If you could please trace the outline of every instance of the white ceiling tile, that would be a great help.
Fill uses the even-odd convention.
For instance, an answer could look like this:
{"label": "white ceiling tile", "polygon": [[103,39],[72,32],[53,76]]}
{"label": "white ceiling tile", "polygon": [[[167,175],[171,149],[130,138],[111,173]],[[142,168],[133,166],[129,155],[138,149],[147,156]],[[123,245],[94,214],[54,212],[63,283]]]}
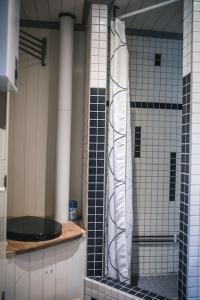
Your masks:
{"label": "white ceiling tile", "polygon": [[[134,25],[134,28],[138,28],[143,29],[144,24],[147,18],[150,16],[151,12],[150,10],[149,12],[143,13],[136,16],[134,22],[132,22],[131,26],[133,27]],[[143,7],[147,7],[155,4],[156,2],[156,0],[145,0],[143,4]]]}
{"label": "white ceiling tile", "polygon": [[75,0],[69,0],[71,1],[67,0],[61,0],[61,12],[65,12],[73,14],[75,14]]}
{"label": "white ceiling tile", "polygon": [[[133,11],[140,9],[144,7],[145,0],[137,0],[135,1],[131,1],[129,7],[127,9],[127,13]],[[134,16],[129,18],[126,20],[126,23],[127,27],[132,27],[132,25],[135,21],[137,17],[138,16]]]}
{"label": "white ceiling tile", "polygon": [[75,23],[79,23],[78,24],[82,23],[83,14],[84,6],[84,0],[75,0],[75,14],[76,18]]}
{"label": "white ceiling tile", "polygon": [[[32,20],[53,21],[57,21],[59,20],[58,16],[60,12],[66,12],[70,13],[75,14],[76,18],[75,23],[77,24],[81,24],[82,20],[84,4],[84,0],[21,0],[21,18],[26,19]],[[170,5],[170,6],[157,9],[126,19],[126,28],[133,28],[151,30],[165,31],[172,32],[182,32],[182,6],[181,2],[179,3]],[[162,2],[167,0],[116,0],[115,5],[119,6],[119,10],[117,12],[118,16],[126,13],[140,9],[144,7],[150,6],[156,3]]]}
{"label": "white ceiling tile", "polygon": [[49,1],[50,13],[50,21],[58,21],[58,17],[60,12],[61,12],[61,0],[47,0]]}
{"label": "white ceiling tile", "polygon": [[24,14],[26,17],[26,19],[38,20],[38,15],[34,0],[22,0],[21,3],[22,7],[23,5]]}
{"label": "white ceiling tile", "polygon": [[22,19],[26,19],[27,18],[26,13],[24,7],[23,2],[21,2],[20,9],[20,15]]}
{"label": "white ceiling tile", "polygon": [[75,14],[76,18],[75,23],[78,24],[82,23],[83,10],[84,6],[84,0],[21,0],[21,18],[30,20],[51,21],[58,21],[59,19],[59,13],[64,12]]}
{"label": "white ceiling tile", "polygon": [[49,21],[50,17],[50,13],[49,2],[48,0],[33,0],[35,1],[35,5],[38,17],[38,20],[43,21]]}
{"label": "white ceiling tile", "polygon": [[177,3],[179,4],[170,5],[169,7],[166,7],[164,14],[161,16],[159,18],[155,24],[155,27],[160,29],[160,31],[170,31],[169,27],[172,22],[173,24],[173,20],[175,19],[178,20],[179,23],[182,18],[182,9],[181,11],[182,6],[181,3]]}
{"label": "white ceiling tile", "polygon": [[[182,17],[183,19],[182,5],[181,1],[177,3],[167,6],[144,13],[126,19],[126,28],[130,28],[161,31],[175,32],[182,33]],[[133,11],[146,7],[166,1],[167,0],[116,0],[115,4],[119,6],[120,8],[116,15],[121,15]]]}
{"label": "white ceiling tile", "polygon": [[[120,14],[125,14],[127,12],[127,8],[130,4],[131,1],[132,3],[132,0],[126,0],[122,1],[120,0],[116,0],[115,3],[115,5],[119,7],[120,11]],[[118,9],[117,11],[117,16],[118,14]]]}

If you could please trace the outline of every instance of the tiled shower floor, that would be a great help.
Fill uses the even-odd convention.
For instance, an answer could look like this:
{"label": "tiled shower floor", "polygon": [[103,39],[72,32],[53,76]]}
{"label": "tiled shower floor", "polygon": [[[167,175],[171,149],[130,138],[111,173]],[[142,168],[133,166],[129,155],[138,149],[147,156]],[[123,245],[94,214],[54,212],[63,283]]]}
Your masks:
{"label": "tiled shower floor", "polygon": [[140,288],[151,291],[158,294],[173,300],[178,300],[178,278],[177,274],[172,274],[168,275],[164,275],[148,276],[141,276],[138,278],[133,278],[132,283],[132,284],[136,285]]}

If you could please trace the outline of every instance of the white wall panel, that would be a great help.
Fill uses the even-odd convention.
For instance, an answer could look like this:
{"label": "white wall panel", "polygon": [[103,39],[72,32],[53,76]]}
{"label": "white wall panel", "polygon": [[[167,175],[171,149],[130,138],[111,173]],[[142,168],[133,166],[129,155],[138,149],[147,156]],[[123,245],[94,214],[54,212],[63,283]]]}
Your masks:
{"label": "white wall panel", "polygon": [[[30,296],[30,253],[27,254],[16,256],[15,261],[15,267],[16,265],[15,274],[15,298],[16,300],[21,299],[28,299],[26,300],[30,299],[29,294]],[[9,279],[10,278],[6,279],[9,280]]]}
{"label": "white wall panel", "polygon": [[43,294],[44,284],[43,277],[43,268],[40,267],[44,265],[43,264],[44,255],[43,251],[38,251],[30,253],[30,299],[35,300],[40,299],[42,294]]}
{"label": "white wall panel", "polygon": [[4,178],[7,173],[8,151],[7,147],[8,137],[8,127],[9,105],[9,94],[0,92],[0,97],[0,189],[1,187],[0,194],[0,296],[3,291],[4,291],[5,287],[5,273],[6,269],[5,260],[6,235],[6,226],[7,206],[7,193],[6,189],[4,192]]}
{"label": "white wall panel", "polygon": [[[42,67],[39,61],[23,53],[20,53],[19,88],[18,94],[11,94],[10,122],[9,157],[9,176],[8,211],[8,216],[31,215],[44,216],[45,214],[49,216],[54,215],[55,175],[56,127],[58,69],[58,49],[59,33],[57,30],[25,29],[36,36],[47,38],[47,67]],[[72,116],[72,134],[71,175],[70,198],[77,199],[81,208],[81,182],[82,152],[83,103],[84,85],[84,50],[85,38],[83,32],[75,32],[75,42],[73,78],[74,82]]]}
{"label": "white wall panel", "polygon": [[71,300],[74,298],[84,299],[84,287],[86,244],[85,237],[52,247],[25,254],[18,255],[14,257],[7,259],[7,284],[5,294],[7,300],[66,300]]}

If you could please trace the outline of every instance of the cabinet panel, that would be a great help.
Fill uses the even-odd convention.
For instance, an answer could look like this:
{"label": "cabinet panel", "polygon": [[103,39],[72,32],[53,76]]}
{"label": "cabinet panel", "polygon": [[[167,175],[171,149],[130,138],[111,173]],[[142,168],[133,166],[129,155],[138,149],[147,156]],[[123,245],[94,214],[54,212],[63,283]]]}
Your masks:
{"label": "cabinet panel", "polygon": [[3,91],[17,90],[18,65],[19,41],[19,22],[20,4],[19,0],[0,0],[0,29],[1,27],[0,34],[0,90]]}

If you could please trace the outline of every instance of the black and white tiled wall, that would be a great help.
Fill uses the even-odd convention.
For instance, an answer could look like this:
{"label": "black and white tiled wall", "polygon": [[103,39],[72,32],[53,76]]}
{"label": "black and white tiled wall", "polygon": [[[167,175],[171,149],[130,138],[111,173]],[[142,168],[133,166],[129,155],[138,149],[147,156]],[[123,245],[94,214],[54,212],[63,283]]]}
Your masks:
{"label": "black and white tiled wall", "polygon": [[89,28],[91,40],[90,41],[91,52],[90,63],[90,76],[89,114],[88,135],[89,133],[88,166],[88,227],[87,260],[87,276],[102,276],[104,273],[104,252],[103,248],[104,242],[104,205],[105,183],[105,152],[106,108],[107,64],[107,30],[108,14],[107,5],[102,4],[91,4],[91,24]]}
{"label": "black and white tiled wall", "polygon": [[90,113],[89,136],[89,159],[88,182],[88,235],[87,258],[87,276],[102,276],[104,272],[103,267],[103,246],[104,228],[103,224],[104,218],[104,195],[105,185],[104,187],[105,178],[104,174],[105,170],[104,166],[105,162],[105,118],[106,98],[105,94],[106,90],[103,88],[90,88]]}
{"label": "black and white tiled wall", "polygon": [[182,169],[181,188],[180,237],[180,255],[179,262],[180,266],[179,275],[179,298],[182,300],[200,300],[200,200],[200,120],[200,50],[199,46],[200,36],[200,0],[184,0],[183,36],[183,105],[182,138]]}
{"label": "black and white tiled wall", "polygon": [[190,149],[189,145],[190,135],[190,103],[191,91],[190,93],[191,85],[191,74],[189,74],[183,78],[183,99],[182,122],[182,140],[181,163],[181,184],[180,207],[180,222],[179,245],[179,295],[180,299],[184,299],[186,296],[187,280],[187,262],[188,246],[187,248],[188,240],[188,222],[189,188],[189,153]]}
{"label": "black and white tiled wall", "polygon": [[[139,270],[139,274],[159,274],[163,272],[179,272],[179,300],[195,300],[200,299],[200,259],[200,228],[199,178],[200,174],[200,104],[199,100],[200,90],[200,56],[199,39],[200,1],[184,0],[184,33],[183,46],[181,41],[172,41],[163,39],[129,36],[128,41],[131,64],[130,76],[132,124],[133,128],[133,141],[136,141],[135,127],[141,127],[139,139],[133,150],[134,163],[137,174],[134,174],[134,182],[136,191],[138,215],[137,223],[141,234],[180,234],[179,267],[178,262],[178,245],[174,243],[162,247],[162,252],[158,246],[140,247],[139,256],[139,264],[134,259],[134,250],[133,254],[133,268]],[[164,297],[123,285],[103,276],[103,224],[103,199],[102,195],[104,182],[98,176],[105,158],[98,146],[94,147],[89,157],[90,170],[88,176],[88,230],[88,275],[92,278],[86,278],[86,285],[85,295],[86,299],[138,299],[137,296],[143,299],[165,299]],[[89,131],[91,145],[96,144],[105,144],[105,132],[100,121],[102,114],[98,115],[103,106],[98,101],[99,96],[101,101],[107,101],[104,92],[106,88],[107,24],[107,5],[93,4],[91,14],[91,58],[90,95],[91,105]],[[183,106],[182,104],[182,60],[183,62],[184,85]],[[154,53],[161,54],[158,63]],[[94,183],[95,177],[101,180]],[[179,211],[180,213],[180,233],[179,230]],[[159,258],[157,262],[153,261],[155,257]],[[143,191],[144,184],[146,191],[144,195]],[[184,50],[182,59],[182,45]],[[94,188],[98,184],[98,191]],[[156,166],[154,171],[151,166]],[[183,126],[181,133],[181,122]]]}
{"label": "black and white tiled wall", "polygon": [[[134,236],[139,236],[150,238],[153,236],[166,237],[178,236],[179,228],[180,171],[181,143],[182,88],[182,40],[176,40],[137,36],[127,36],[127,41],[129,52],[130,62],[130,89],[132,129],[133,141],[134,147],[133,152],[133,186]],[[178,271],[178,242],[173,242],[173,237],[171,243],[139,243],[133,242],[132,270],[133,276],[140,275],[159,275]]]}
{"label": "black and white tiled wall", "polygon": [[118,281],[109,277],[103,276],[104,277],[90,278],[85,278],[85,300],[137,300],[141,299],[152,300],[171,300],[167,298],[146,290],[124,283]]}

